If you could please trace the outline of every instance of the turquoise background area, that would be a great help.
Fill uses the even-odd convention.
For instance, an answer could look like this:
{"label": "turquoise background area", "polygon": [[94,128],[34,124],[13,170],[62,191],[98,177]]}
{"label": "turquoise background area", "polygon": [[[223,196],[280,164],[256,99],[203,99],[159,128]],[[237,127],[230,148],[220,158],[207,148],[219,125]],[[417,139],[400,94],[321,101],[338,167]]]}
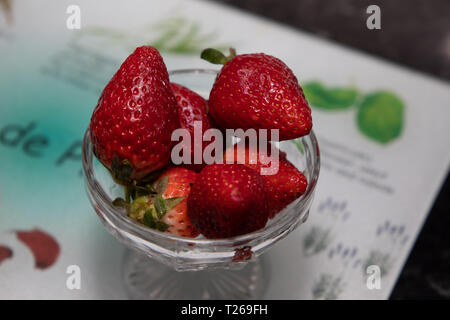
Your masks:
{"label": "turquoise background area", "polygon": [[[79,89],[41,72],[42,65],[48,62],[48,54],[41,51],[31,51],[29,46],[17,44],[8,48],[2,55],[0,63],[0,130],[7,125],[13,124],[25,127],[31,122],[36,122],[36,127],[15,147],[7,147],[0,143],[0,228],[4,230],[17,227],[40,227],[44,229],[60,229],[64,226],[70,229],[73,223],[83,225],[87,220],[96,219],[86,197],[80,172],[81,168],[81,161],[67,161],[60,166],[55,165],[59,157],[77,140],[81,141],[85,130],[88,126],[91,113],[96,104],[98,97],[93,93]],[[24,140],[34,135],[44,135],[50,143],[43,149],[41,157],[31,157],[25,154],[22,148]],[[73,215],[77,215],[77,219],[73,219]],[[51,51],[53,48],[44,48]]]}

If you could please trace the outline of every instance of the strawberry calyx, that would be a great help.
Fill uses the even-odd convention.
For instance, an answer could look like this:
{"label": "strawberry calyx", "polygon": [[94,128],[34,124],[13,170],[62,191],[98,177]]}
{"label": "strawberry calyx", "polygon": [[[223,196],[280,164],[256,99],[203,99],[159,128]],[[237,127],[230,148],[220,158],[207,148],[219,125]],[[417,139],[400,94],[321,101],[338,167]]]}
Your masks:
{"label": "strawberry calyx", "polygon": [[236,56],[236,50],[233,48],[229,48],[229,53],[231,53],[227,56],[220,51],[216,49],[210,48],[208,48],[203,50],[201,54],[201,58],[211,63],[216,64],[220,64],[224,65],[229,61]]}
{"label": "strawberry calyx", "polygon": [[129,184],[131,181],[131,176],[133,171],[133,167],[130,161],[127,159],[120,161],[117,155],[115,154],[112,161],[111,165],[111,169],[110,169],[113,179],[120,184],[125,185]]}
{"label": "strawberry calyx", "polygon": [[125,189],[126,199],[117,198],[113,201],[113,205],[117,207],[123,208],[127,211],[127,216],[141,223],[150,228],[164,232],[171,226],[161,220],[167,212],[176,207],[185,197],[175,197],[164,199],[162,195],[167,188],[168,184],[168,177],[166,176],[152,184],[140,185],[135,181]]}

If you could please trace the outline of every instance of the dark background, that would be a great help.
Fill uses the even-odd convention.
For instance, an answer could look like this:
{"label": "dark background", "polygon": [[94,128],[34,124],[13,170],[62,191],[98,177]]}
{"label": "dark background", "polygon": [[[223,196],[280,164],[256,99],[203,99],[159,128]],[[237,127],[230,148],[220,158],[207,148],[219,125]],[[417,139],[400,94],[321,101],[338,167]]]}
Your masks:
{"label": "dark background", "polygon": [[[240,8],[315,34],[321,37],[326,38],[418,70],[446,81],[450,80],[450,0],[444,0],[321,0],[214,0],[231,6]],[[394,289],[391,299],[450,299],[450,217],[450,179],[447,177],[418,239]],[[366,8],[373,3],[381,8],[381,30],[367,30],[366,25],[367,14]]]}

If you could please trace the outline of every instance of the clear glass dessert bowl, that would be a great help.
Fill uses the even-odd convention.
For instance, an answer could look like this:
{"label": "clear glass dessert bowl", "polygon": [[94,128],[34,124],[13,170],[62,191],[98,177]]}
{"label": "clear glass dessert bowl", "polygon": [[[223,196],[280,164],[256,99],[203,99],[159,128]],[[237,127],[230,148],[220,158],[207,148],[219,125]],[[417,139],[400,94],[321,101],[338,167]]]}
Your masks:
{"label": "clear glass dessert bowl", "polygon": [[[264,229],[247,234],[225,239],[187,238],[151,229],[128,217],[124,209],[113,206],[112,201],[118,197],[123,197],[123,187],[114,182],[109,172],[94,156],[88,128],[84,137],[82,151],[82,158],[86,188],[89,199],[97,215],[110,233],[131,250],[126,254],[123,267],[125,289],[131,298],[144,299],[254,299],[262,297],[270,277],[263,260],[258,258],[278,241],[285,237],[307,219],[319,174],[320,166],[320,158],[317,140],[313,132],[295,141],[282,141],[278,147],[287,154],[287,158],[307,176],[308,184],[306,192],[268,222]],[[207,98],[218,71],[206,69],[187,69],[170,72],[170,80],[185,86]]]}

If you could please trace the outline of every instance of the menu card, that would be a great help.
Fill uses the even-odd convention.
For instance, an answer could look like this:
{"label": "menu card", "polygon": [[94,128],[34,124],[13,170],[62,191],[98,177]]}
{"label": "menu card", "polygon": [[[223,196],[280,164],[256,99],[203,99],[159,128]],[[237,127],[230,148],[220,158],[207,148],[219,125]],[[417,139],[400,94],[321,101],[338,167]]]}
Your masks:
{"label": "menu card", "polygon": [[[201,1],[161,0],[105,1],[78,0],[74,8],[72,1],[41,1],[1,0],[0,5],[0,298],[116,299],[126,297],[122,286],[121,266],[125,248],[108,233],[94,213],[85,193],[81,168],[81,140],[102,89],[123,61],[137,46],[148,44],[156,46],[161,52],[169,70],[184,68],[218,68],[198,58],[201,50],[207,47],[226,48],[232,46],[240,53],[263,52],[279,57],[295,72],[312,107],[315,134],[318,138],[323,161],[316,194],[307,222],[263,255],[270,267],[269,284],[265,295],[266,299],[387,299],[419,232],[448,169],[450,157],[450,108],[450,87],[447,83],[295,30],[223,6]],[[71,276],[75,269],[81,273],[81,287],[70,286]],[[298,148],[294,140],[287,147]]]}

